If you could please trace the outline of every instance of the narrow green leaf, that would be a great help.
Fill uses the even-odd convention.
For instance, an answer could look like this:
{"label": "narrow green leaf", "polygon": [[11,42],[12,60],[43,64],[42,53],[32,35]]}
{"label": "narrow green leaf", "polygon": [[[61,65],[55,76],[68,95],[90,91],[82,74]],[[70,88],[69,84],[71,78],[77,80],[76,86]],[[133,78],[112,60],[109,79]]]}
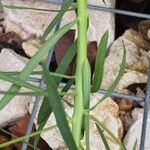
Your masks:
{"label": "narrow green leaf", "polygon": [[67,0],[62,7],[60,11],[50,23],[46,29],[43,35],[42,40],[43,41],[45,41],[46,37],[47,37],[58,22],[66,12],[69,8],[73,2],[75,0]]}
{"label": "narrow green leaf", "polygon": [[[76,77],[72,76],[71,76],[58,73],[53,72],[49,72],[51,75],[52,76],[60,78],[72,79]],[[0,72],[1,73],[12,76],[15,76],[20,75],[18,74],[22,72]],[[42,71],[34,71],[30,74],[33,75],[42,75]],[[4,78],[4,80],[5,80],[5,79]]]}
{"label": "narrow green leaf", "polygon": [[[76,53],[76,40],[72,45],[67,51],[65,55],[62,59],[60,63],[57,68],[55,73],[50,72],[51,77],[52,76],[55,76],[54,79],[57,85],[59,85],[59,83],[62,79],[63,76],[63,78],[66,77],[64,78],[68,77],[69,80],[69,77],[65,75],[62,75],[63,74],[65,73],[70,63],[74,57]],[[63,88],[61,92],[67,92],[70,88],[71,86],[74,82],[74,77],[70,77],[70,79],[67,85]],[[46,123],[46,120],[42,122],[39,121],[39,128],[38,130],[42,129]],[[38,142],[39,136],[35,138],[35,144],[34,142],[35,146]],[[73,107],[70,103],[64,100],[70,107]],[[46,115],[47,113],[47,117],[49,112],[47,111]],[[42,109],[45,109],[43,108],[39,109],[42,111]],[[61,73],[61,76],[57,76],[60,74]],[[47,103],[45,102],[46,103],[42,105],[44,105]]]}
{"label": "narrow green leaf", "polygon": [[[30,74],[31,74],[38,64],[48,51],[49,49],[53,47],[53,45],[57,42],[59,38],[67,32],[76,22],[76,20],[72,22],[63,27],[48,39],[43,45],[37,52],[30,60],[26,65],[25,67],[20,74],[19,73],[18,79],[25,80],[27,79]],[[0,104],[0,110],[2,110],[11,100],[14,96],[12,95],[6,95],[1,99]],[[19,90],[21,88],[18,86],[12,85],[9,89],[9,91],[13,91],[15,92]]]}
{"label": "narrow green leaf", "polygon": [[18,95],[31,96],[43,96],[47,95],[47,92],[42,92],[44,91],[38,92],[21,92],[7,91],[0,91],[0,94],[5,95],[10,95],[14,96]]}
{"label": "narrow green leaf", "polygon": [[[44,127],[46,123],[52,112],[52,110],[51,106],[47,97],[44,97],[42,104],[39,111],[38,116],[37,122],[39,126],[37,130],[38,131],[42,130]],[[34,138],[34,147],[36,147],[38,143],[40,136],[40,134],[38,135]]]}
{"label": "narrow green leaf", "polygon": [[43,73],[45,82],[47,86],[48,91],[48,95],[49,103],[50,103],[55,116],[58,127],[65,142],[69,149],[73,150],[77,150],[74,139],[69,127],[68,122],[66,118],[65,112],[61,103],[61,98],[58,93],[57,90],[57,86],[55,82],[55,80],[53,80],[53,79],[49,74],[48,70],[45,69],[47,68],[44,68]]}
{"label": "narrow green leaf", "polygon": [[52,111],[52,109],[48,99],[48,97],[44,97],[42,104],[40,108],[40,110],[38,114],[38,118],[37,123],[39,124],[45,121],[46,119],[47,121]]}
{"label": "narrow green leaf", "polygon": [[101,39],[97,53],[95,64],[94,74],[94,78],[93,79],[91,91],[94,92],[98,91],[100,86],[101,86],[102,81],[103,77],[103,73],[104,67],[105,58],[107,50],[108,37],[109,33],[107,30],[102,37]]}
{"label": "narrow green leaf", "polygon": [[75,80],[74,79],[70,79],[68,82],[63,88],[61,92],[67,92],[75,82]]}
{"label": "narrow green leaf", "polygon": [[105,136],[102,129],[100,127],[96,122],[95,124],[100,135],[104,145],[106,149],[107,150],[111,150]]}
{"label": "narrow green leaf", "polygon": [[[4,135],[9,136],[7,135],[11,136],[13,138],[19,138],[13,134],[10,132],[9,132],[6,130],[2,128],[0,128],[0,135],[2,131],[2,134],[6,134]],[[28,146],[35,150],[40,150],[40,149],[36,147],[31,144],[30,144],[25,141],[25,144],[26,142]]]}
{"label": "narrow green leaf", "polygon": [[7,142],[5,142],[1,144],[0,145],[0,149],[8,146],[13,144],[24,140],[35,136],[44,132],[46,132],[53,129],[57,127],[58,126],[54,125],[53,126],[46,128],[40,131],[39,131],[29,134],[26,135],[18,138],[16,138]]}
{"label": "narrow green leaf", "polygon": [[12,77],[6,73],[0,71],[0,79],[10,82],[18,86],[27,88],[28,89],[33,90],[38,92],[42,92],[43,91],[44,92],[46,90],[39,87],[33,85],[27,82],[15,77]]}
{"label": "narrow green leaf", "polygon": [[[62,10],[51,9],[47,9],[37,8],[25,7],[21,6],[11,5],[1,4],[3,8],[4,7],[9,9],[13,9],[24,10],[31,10],[38,11],[51,12],[59,12]],[[72,8],[71,10],[74,10],[76,8]],[[70,12],[70,8],[69,10]]]}
{"label": "narrow green leaf", "polygon": [[123,46],[124,48],[123,53],[123,57],[122,62],[120,66],[120,69],[118,75],[115,80],[111,86],[107,91],[105,95],[100,99],[101,100],[97,102],[90,110],[94,110],[99,104],[100,103],[106,99],[108,97],[109,97],[114,90],[118,84],[120,80],[124,73],[126,66],[126,49],[123,41]]}
{"label": "narrow green leaf", "polygon": [[[62,92],[68,93],[67,92],[71,87],[74,83],[76,81],[74,79],[70,79],[66,85],[65,85],[61,91]],[[63,98],[62,98],[65,103],[70,107],[74,107],[74,105],[69,102]]]}
{"label": "narrow green leaf", "polygon": [[125,150],[125,146],[123,144],[120,140],[121,139],[119,139],[107,128],[102,124],[104,123],[101,123],[98,119],[97,120],[94,116],[90,115],[90,118],[94,120],[97,124],[99,126],[109,134],[115,143],[116,143],[120,146],[120,150]]}
{"label": "narrow green leaf", "polygon": [[[50,72],[51,76],[54,76],[54,78],[56,82],[57,86],[62,79],[63,78],[70,79],[74,79],[72,80],[73,82],[75,77],[73,76],[62,75],[66,72],[66,71],[73,58],[75,57],[77,50],[77,41],[75,41],[70,48],[69,48],[64,56],[60,62],[55,72]],[[11,75],[17,75],[21,72],[5,72],[6,74]],[[33,71],[31,74],[33,75],[42,74],[42,71]]]}
{"label": "narrow green leaf", "polygon": [[[65,55],[62,59],[57,68],[55,73],[59,73],[64,74],[66,71],[73,58],[74,58],[77,51],[77,42],[76,40],[68,50]],[[62,79],[63,78],[59,78],[55,77],[56,84],[58,85],[59,83]]]}

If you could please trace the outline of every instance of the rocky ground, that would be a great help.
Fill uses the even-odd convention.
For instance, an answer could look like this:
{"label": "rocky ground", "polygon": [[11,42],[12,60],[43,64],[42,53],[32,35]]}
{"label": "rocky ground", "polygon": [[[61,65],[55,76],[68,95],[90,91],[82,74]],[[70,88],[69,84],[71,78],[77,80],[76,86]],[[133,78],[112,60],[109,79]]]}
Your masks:
{"label": "rocky ground", "polygon": [[[143,97],[145,96],[145,90],[147,79],[147,74],[150,56],[150,20],[136,21],[136,23],[129,24],[120,22],[116,24],[122,24],[129,27],[122,32],[124,33],[115,40],[115,15],[112,14],[94,11],[90,12],[91,21],[89,27],[90,27],[88,39],[89,40],[88,47],[88,56],[92,69],[94,64],[97,48],[97,43],[99,43],[100,36],[108,29],[110,34],[108,47],[109,52],[106,58],[104,70],[104,77],[102,85],[102,88],[108,89],[113,82],[119,69],[123,54],[123,46],[122,42],[123,40],[126,48],[127,56],[126,69],[124,74],[116,89],[116,91],[127,94],[136,95]],[[40,41],[44,30],[50,20],[55,14],[45,12],[41,12],[22,10],[13,10],[6,8],[0,8],[0,71],[21,71],[28,61],[36,52],[41,45]],[[100,121],[118,137],[122,140],[128,150],[132,149],[135,142],[137,139],[137,150],[139,149],[141,130],[143,115],[143,103],[137,103],[132,101],[113,97],[109,97],[106,101],[103,102],[91,113],[97,116],[98,120]],[[15,136],[22,136],[25,132],[35,99],[34,97],[16,96],[0,113],[0,127],[2,127]],[[39,144],[39,149],[62,149],[64,145],[58,129],[53,130],[42,134]],[[62,37],[55,46],[55,53],[52,67],[57,66],[67,49],[73,42],[76,36],[75,30],[76,26]],[[22,6],[26,6],[42,8],[58,8],[61,6],[40,1],[16,0],[2,0],[2,3],[9,4],[16,4]],[[103,144],[91,120],[90,125],[90,145],[93,150],[105,149]],[[145,149],[150,150],[150,144],[148,139],[150,138],[150,122],[148,118],[148,126]],[[63,25],[75,16],[74,12],[69,12],[64,17],[61,25]],[[94,93],[96,94],[91,94],[91,105],[97,102],[96,101],[102,97],[102,94]],[[107,139],[111,149],[118,150],[119,148],[108,135]],[[0,90],[7,90],[11,84],[0,80]],[[0,143],[11,139],[12,135],[8,135],[0,133]],[[73,60],[69,67],[67,74],[73,74],[74,72],[75,64]],[[53,114],[49,119],[45,127],[48,127],[55,123]],[[22,143],[20,143],[7,148],[9,150],[15,148],[19,150]],[[115,7],[115,1],[107,0],[108,7]],[[71,109],[65,106],[65,110],[70,114],[73,113]],[[102,3],[95,0],[94,5],[103,5]],[[71,101],[73,97],[66,97],[66,100]],[[35,121],[35,127],[33,130],[37,127],[36,118]],[[39,64],[37,71],[41,69]],[[1,100],[2,95],[0,95]],[[33,142],[31,138],[31,143]]]}

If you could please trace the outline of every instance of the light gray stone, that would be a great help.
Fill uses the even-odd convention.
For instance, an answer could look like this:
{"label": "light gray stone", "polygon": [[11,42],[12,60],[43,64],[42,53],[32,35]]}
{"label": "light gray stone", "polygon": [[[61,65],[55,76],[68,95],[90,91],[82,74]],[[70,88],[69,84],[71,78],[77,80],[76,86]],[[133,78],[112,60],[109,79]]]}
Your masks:
{"label": "light gray stone", "polygon": [[[126,146],[127,150],[131,150],[132,149],[135,142],[137,139],[137,143],[136,150],[139,150],[140,143],[141,137],[142,124],[143,120],[143,109],[139,109],[135,108],[137,109],[133,110],[132,116],[133,116],[134,121],[132,125],[125,136],[124,140],[125,148]],[[148,150],[150,149],[150,141],[149,143],[150,135],[150,118],[148,118],[147,127],[146,135],[145,146],[143,149]],[[149,114],[150,116],[150,113]]]}
{"label": "light gray stone", "polygon": [[[36,37],[41,37],[45,28],[46,28],[48,24],[56,14],[55,12],[41,12],[29,10],[16,10],[8,9],[4,8],[5,16],[5,24],[6,32],[13,31],[20,35],[22,39],[26,39]],[[89,27],[89,41],[95,41],[95,40],[99,42],[103,34],[106,30],[109,30],[109,45],[114,41],[115,29],[115,19],[114,14],[103,12],[102,11],[90,10],[89,13],[90,20]],[[2,3],[10,5],[17,5],[25,7],[41,8],[48,9],[59,9],[60,7],[59,5],[37,0],[23,0],[25,1],[17,0],[2,0]],[[115,6],[115,0],[106,0],[107,6],[101,1],[97,1],[89,0],[89,4],[91,4],[99,6],[110,7],[114,8]],[[64,16],[61,25],[62,26],[67,23],[71,21],[75,18],[75,12],[73,11],[68,11]]]}
{"label": "light gray stone", "polygon": [[[95,110],[90,113],[94,116],[101,122],[110,130],[113,132],[116,137],[121,139],[123,135],[123,126],[119,118],[119,108],[117,104],[110,98],[107,98],[106,101],[102,102]],[[60,133],[58,129],[56,128],[49,131],[41,134],[41,136],[49,145],[52,149],[57,150],[62,148],[63,146],[64,148],[64,143],[60,135]],[[91,119],[90,124],[90,149],[93,150],[97,150],[102,149],[100,150],[105,150],[105,148],[100,137],[96,127],[93,121]],[[119,150],[119,146],[112,142],[112,138],[106,133],[105,133],[109,144],[111,149]],[[100,94],[92,94],[91,97],[91,104],[92,106],[103,96]],[[45,128],[53,125],[56,124],[54,115],[53,112],[50,118],[49,118],[47,124],[46,122]],[[65,110],[69,116],[72,116],[73,109],[64,104]],[[70,102],[73,102],[73,100],[72,96],[66,96],[64,99]],[[31,102],[29,111],[31,112],[33,105]],[[35,121],[37,127],[37,117],[35,120]],[[84,147],[85,142],[83,140],[82,143]]]}
{"label": "light gray stone", "polygon": [[27,55],[30,57],[32,57],[38,50],[41,46],[40,40],[38,39],[31,39],[27,41],[22,43],[22,47]]}
{"label": "light gray stone", "polygon": [[116,91],[125,92],[123,93],[128,93],[128,90],[126,90],[126,87],[134,83],[142,83],[147,81],[147,71],[149,64],[149,51],[146,51],[137,46],[136,41],[130,41],[131,35],[136,36],[136,34],[133,35],[133,30],[127,30],[123,35],[114,42],[110,49],[107,57],[106,58],[104,68],[104,73],[102,87],[106,89],[108,89],[112,84],[117,76],[123,56],[123,49],[124,51],[123,43],[123,41],[125,46],[126,52],[126,68],[125,72],[116,88]]}
{"label": "light gray stone", "polygon": [[[28,105],[30,100],[31,102],[31,97],[27,96],[15,96],[12,100],[5,108],[0,111],[0,127],[1,127],[5,126],[15,121],[25,115],[28,111]],[[2,50],[0,53],[0,71],[11,71],[9,72],[17,71],[21,71],[24,67],[28,60],[20,56],[13,51],[14,50],[8,49],[2,49]],[[0,90],[3,91],[8,91],[6,90],[10,88],[11,83],[5,82],[7,81],[0,80]],[[0,101],[3,96],[3,95],[0,94]],[[22,89],[22,91],[25,91],[25,89]]]}

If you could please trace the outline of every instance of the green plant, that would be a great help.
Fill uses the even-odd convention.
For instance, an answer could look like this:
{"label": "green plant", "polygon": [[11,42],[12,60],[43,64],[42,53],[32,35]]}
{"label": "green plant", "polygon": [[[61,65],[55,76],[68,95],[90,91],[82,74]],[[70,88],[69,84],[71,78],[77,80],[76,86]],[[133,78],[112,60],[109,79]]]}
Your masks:
{"label": "green plant", "polygon": [[[0,144],[0,148],[4,147],[15,142],[21,141],[28,137],[35,136],[34,147],[37,145],[40,134],[53,128],[58,127],[65,142],[67,147],[71,150],[78,150],[83,148],[81,144],[81,140],[85,137],[86,145],[86,150],[90,150],[89,141],[89,120],[93,119],[96,124],[98,130],[106,148],[109,149],[109,146],[105,137],[104,130],[112,137],[113,141],[119,145],[121,150],[125,150],[124,146],[119,139],[118,139],[100,122],[92,116],[90,116],[90,112],[102,101],[109,97],[117,85],[125,69],[126,59],[126,52],[124,46],[124,53],[120,70],[116,79],[110,88],[100,101],[94,106],[90,109],[90,92],[97,92],[102,83],[104,63],[106,54],[108,37],[108,31],[106,31],[101,40],[99,46],[98,50],[95,64],[95,68],[93,77],[91,77],[91,70],[89,62],[87,56],[87,33],[89,21],[88,11],[87,6],[87,0],[79,0],[75,3],[72,2],[75,0],[67,0],[61,9],[56,16],[48,26],[43,35],[42,40],[43,44],[36,54],[32,57],[21,72],[0,72],[0,79],[13,83],[13,84],[8,91],[0,91],[0,93],[5,95],[0,102],[0,110],[2,110],[12,99],[15,95],[40,95],[44,96],[44,97],[38,116],[38,123],[39,127],[36,132],[26,136],[19,138],[13,140],[2,144]],[[49,71],[44,65],[42,71],[38,72],[33,71],[50,48],[53,47],[56,42],[75,24],[77,24],[78,32],[77,40],[73,44],[68,50],[55,72],[55,73]],[[71,86],[75,80],[75,93],[73,94],[75,97],[73,105],[68,103],[69,106],[74,108],[73,117],[69,119],[65,112],[61,101],[64,95],[69,94],[67,92]],[[67,11],[69,11],[71,6],[74,6],[70,9],[76,9],[77,14],[77,18],[72,22],[66,25],[60,29],[54,34],[48,38],[48,36],[52,30],[65,13]],[[41,88],[33,85],[27,82],[27,77],[32,74],[42,74],[47,88]],[[76,72],[75,76],[68,76],[64,75],[67,69],[75,54],[77,54],[76,64],[77,62]],[[56,120],[57,126],[53,126],[44,130],[43,128],[52,112],[54,113]],[[58,92],[58,88],[62,78],[70,79],[68,83],[61,92]],[[18,6],[12,6],[2,5],[5,7],[12,9],[32,9]],[[20,87],[24,87],[30,90],[29,92],[22,93],[18,91],[22,88]],[[69,124],[72,126],[72,130],[70,129]],[[36,11],[39,9],[34,9],[32,10]],[[50,11],[56,11],[55,9]]]}

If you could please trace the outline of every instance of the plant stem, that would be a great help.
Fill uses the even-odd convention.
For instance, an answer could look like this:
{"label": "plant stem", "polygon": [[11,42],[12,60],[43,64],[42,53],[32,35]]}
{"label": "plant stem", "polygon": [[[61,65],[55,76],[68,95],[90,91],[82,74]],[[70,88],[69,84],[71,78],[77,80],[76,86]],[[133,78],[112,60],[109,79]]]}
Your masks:
{"label": "plant stem", "polygon": [[83,91],[83,85],[82,81],[83,73],[82,68],[83,70],[83,64],[84,62],[87,58],[87,24],[88,20],[87,5],[87,0],[77,0],[77,7],[78,31],[77,49],[77,61],[76,78],[75,77],[76,85],[76,91],[75,102],[74,106],[75,105],[73,117],[73,134],[76,144],[77,148],[80,149],[81,129],[83,121],[84,104]]}

